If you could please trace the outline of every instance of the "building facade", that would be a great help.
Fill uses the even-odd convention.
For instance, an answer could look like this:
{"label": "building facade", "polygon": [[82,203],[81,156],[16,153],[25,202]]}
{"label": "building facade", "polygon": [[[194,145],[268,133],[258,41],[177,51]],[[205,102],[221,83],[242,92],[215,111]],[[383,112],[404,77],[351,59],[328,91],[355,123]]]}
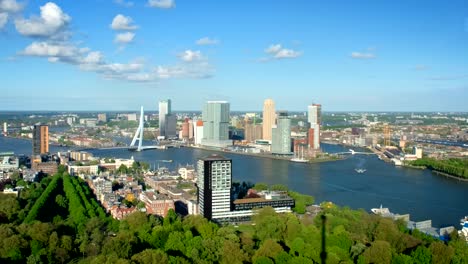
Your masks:
{"label": "building facade", "polygon": [[275,112],[275,104],[273,100],[271,99],[267,99],[264,101],[263,112],[263,130],[262,135],[263,133],[263,139],[266,140],[272,141],[272,129],[275,124],[276,115]]}
{"label": "building facade", "polygon": [[245,140],[248,142],[254,142],[257,140],[262,139],[263,126],[259,124],[246,123],[245,126]]}
{"label": "building facade", "polygon": [[34,125],[33,132],[32,146],[33,148],[32,154],[34,155],[38,155],[45,154],[49,152],[49,129],[48,125]]}
{"label": "building facade", "polygon": [[319,149],[320,147],[320,137],[321,115],[321,105],[319,104],[313,104],[309,106],[308,107],[308,116],[309,128],[310,128],[308,132],[309,142],[309,148],[312,149]]}
{"label": "building facade", "polygon": [[219,147],[225,147],[233,144],[229,137],[229,124],[230,106],[228,102],[224,101],[208,101],[205,105],[203,109],[202,115],[203,125],[203,136],[201,144],[206,146]]}
{"label": "building facade", "polygon": [[171,101],[169,98],[168,100],[164,100],[159,102],[159,122],[160,136],[162,136],[166,137],[166,115],[170,115],[171,113]]}
{"label": "building facade", "polygon": [[271,129],[273,130],[271,150],[272,154],[285,155],[292,155],[291,148],[291,120],[288,115],[287,111],[279,111],[278,114],[277,124],[275,128]]}
{"label": "building facade", "polygon": [[194,132],[194,141],[195,145],[200,145],[202,141],[203,135],[203,121],[198,119],[195,125]]}
{"label": "building facade", "polygon": [[231,192],[232,170],[232,160],[218,155],[212,155],[210,156],[199,160],[197,164],[198,177],[197,181],[198,191],[199,214],[210,220],[226,217],[226,214],[230,212],[231,206]]}

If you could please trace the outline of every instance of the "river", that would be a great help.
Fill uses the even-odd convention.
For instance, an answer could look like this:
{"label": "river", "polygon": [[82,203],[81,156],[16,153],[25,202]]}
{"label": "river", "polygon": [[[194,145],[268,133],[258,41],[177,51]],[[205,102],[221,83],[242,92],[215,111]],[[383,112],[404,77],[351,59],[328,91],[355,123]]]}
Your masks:
{"label": "river", "polygon": [[[222,154],[233,160],[233,181],[264,182],[270,184],[283,184],[296,191],[314,196],[317,203],[324,201],[331,201],[342,206],[347,206],[355,209],[362,208],[367,211],[382,204],[393,212],[403,214],[408,212],[411,216],[411,220],[418,221],[432,219],[433,226],[438,227],[452,225],[459,229],[459,219],[468,214],[468,182],[459,181],[434,174],[427,170],[421,170],[397,167],[379,160],[375,155],[354,155],[344,160],[329,162],[308,164],[233,154]],[[173,160],[173,163],[160,163],[159,165],[174,169],[179,165],[194,164],[198,158],[210,155],[209,151],[190,148],[174,148],[166,150],[150,150],[142,152],[130,152],[125,149],[101,150],[90,150],[93,155],[103,157],[129,158],[133,155],[136,160],[148,162],[153,166],[157,166],[157,160]],[[18,154],[31,154],[31,141],[4,137],[0,136],[0,152],[13,151]],[[332,153],[346,151],[350,148],[337,145],[322,144],[324,151]],[[64,151],[62,147],[50,146],[51,152]],[[364,168],[367,172],[359,174],[355,172],[355,168]]]}

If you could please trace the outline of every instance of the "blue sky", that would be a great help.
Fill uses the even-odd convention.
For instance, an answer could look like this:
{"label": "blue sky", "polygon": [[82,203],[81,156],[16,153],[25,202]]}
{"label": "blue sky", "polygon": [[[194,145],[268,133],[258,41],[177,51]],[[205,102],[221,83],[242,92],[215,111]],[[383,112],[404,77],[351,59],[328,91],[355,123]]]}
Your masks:
{"label": "blue sky", "polygon": [[172,99],[174,110],[200,110],[205,100],[229,100],[232,110],[261,110],[264,98],[274,98],[277,108],[298,111],[305,110],[310,103],[321,103],[325,111],[468,111],[468,3],[464,1],[259,1],[128,0],[34,1],[0,0],[0,110],[137,110],[141,104],[148,110],[157,110],[157,101],[168,98]]}

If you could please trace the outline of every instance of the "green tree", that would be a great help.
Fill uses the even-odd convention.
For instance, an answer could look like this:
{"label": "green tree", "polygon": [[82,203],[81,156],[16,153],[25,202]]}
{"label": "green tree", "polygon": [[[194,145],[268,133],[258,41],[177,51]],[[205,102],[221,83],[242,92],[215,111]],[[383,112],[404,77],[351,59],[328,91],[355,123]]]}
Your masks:
{"label": "green tree", "polygon": [[165,264],[169,263],[169,259],[166,253],[160,249],[147,249],[137,254],[132,256],[132,261],[138,264],[153,264],[151,263]]}
{"label": "green tree", "polygon": [[454,254],[454,250],[451,246],[447,246],[442,242],[437,241],[439,242],[432,243],[429,247],[430,252],[431,250],[432,256],[432,262],[435,263],[446,264],[450,264],[452,258]]}
{"label": "green tree", "polygon": [[371,246],[364,251],[363,256],[367,264],[368,263],[383,263],[381,264],[390,263],[391,261],[392,255],[391,251],[391,247],[389,243],[385,241],[375,241]]}
{"label": "green tree", "polygon": [[416,250],[411,253],[411,257],[412,257],[415,264],[418,264],[431,263],[431,252],[429,249],[422,245],[419,245]]}

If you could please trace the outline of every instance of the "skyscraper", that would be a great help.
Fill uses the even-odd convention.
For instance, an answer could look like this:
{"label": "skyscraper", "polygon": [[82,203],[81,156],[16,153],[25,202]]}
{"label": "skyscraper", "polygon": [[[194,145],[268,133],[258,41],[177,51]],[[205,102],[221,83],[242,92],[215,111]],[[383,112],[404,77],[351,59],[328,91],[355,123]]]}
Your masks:
{"label": "skyscraper", "polygon": [[320,147],[320,136],[321,114],[321,105],[319,104],[313,104],[308,106],[308,120],[310,127],[308,134],[309,140],[309,148],[312,149],[319,149]]}
{"label": "skyscraper", "polygon": [[230,212],[231,202],[231,195],[232,169],[232,160],[218,155],[211,155],[211,156],[198,160],[197,164],[198,180],[197,178],[199,211],[201,215],[210,220],[218,218],[218,219],[223,218]]}
{"label": "skyscraper", "polygon": [[288,116],[288,113],[285,111],[279,111],[278,114],[277,125],[272,130],[272,146],[271,144],[273,154],[286,155],[292,155],[291,148],[291,120]]}
{"label": "skyscraper", "polygon": [[171,114],[171,101],[169,98],[168,100],[164,100],[159,102],[159,122],[160,136],[167,136],[166,133],[166,115]]}
{"label": "skyscraper", "polygon": [[205,105],[203,109],[202,115],[203,125],[203,138],[201,144],[206,146],[221,147],[225,147],[233,144],[229,137],[230,106],[228,102],[224,101],[208,101]]}
{"label": "skyscraper", "polygon": [[264,101],[263,112],[263,139],[271,141],[272,139],[272,129],[275,124],[275,117],[276,119],[275,110],[275,104],[273,100],[271,99],[267,99]]}
{"label": "skyscraper", "polygon": [[33,134],[32,146],[33,148],[32,154],[34,155],[38,155],[45,154],[49,152],[49,140],[48,129],[48,125],[34,125]]}

